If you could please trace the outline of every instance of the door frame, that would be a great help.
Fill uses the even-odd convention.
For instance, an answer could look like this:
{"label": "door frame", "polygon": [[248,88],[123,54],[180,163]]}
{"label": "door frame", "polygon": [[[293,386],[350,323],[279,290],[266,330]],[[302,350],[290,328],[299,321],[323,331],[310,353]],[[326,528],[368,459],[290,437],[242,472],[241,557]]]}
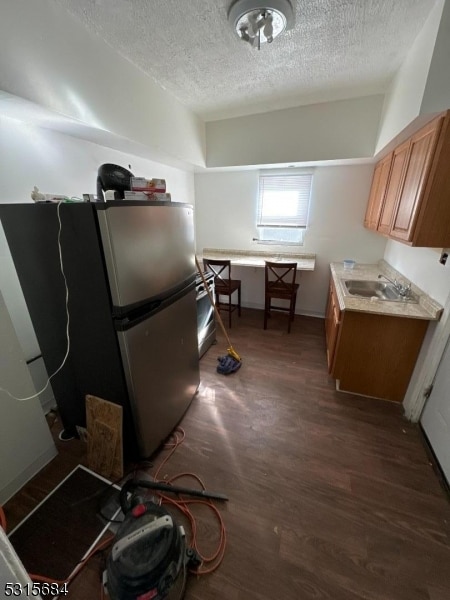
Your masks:
{"label": "door frame", "polygon": [[441,318],[437,323],[435,331],[431,339],[430,343],[418,372],[413,374],[413,378],[406,393],[403,405],[406,418],[413,422],[418,422],[427,400],[427,391],[434,381],[450,335],[450,294],[446,302]]}

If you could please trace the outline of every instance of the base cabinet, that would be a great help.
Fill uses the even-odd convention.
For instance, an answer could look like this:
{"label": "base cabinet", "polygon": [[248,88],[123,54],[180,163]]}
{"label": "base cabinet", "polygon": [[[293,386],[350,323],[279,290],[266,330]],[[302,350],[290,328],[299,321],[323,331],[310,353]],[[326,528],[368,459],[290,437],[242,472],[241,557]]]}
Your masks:
{"label": "base cabinet", "polygon": [[332,336],[327,338],[327,344],[335,343],[330,353],[332,357],[330,372],[333,378],[339,381],[339,391],[346,391],[398,402],[403,401],[429,322],[425,320],[352,311],[342,311],[337,335],[334,342]]}

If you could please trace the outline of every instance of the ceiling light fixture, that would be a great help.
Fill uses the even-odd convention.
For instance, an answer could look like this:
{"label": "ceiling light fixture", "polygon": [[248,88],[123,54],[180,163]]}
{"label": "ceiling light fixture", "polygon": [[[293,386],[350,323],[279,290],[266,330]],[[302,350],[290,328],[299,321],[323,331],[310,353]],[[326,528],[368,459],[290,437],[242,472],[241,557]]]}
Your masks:
{"label": "ceiling light fixture", "polygon": [[228,19],[238,36],[244,41],[259,49],[263,43],[270,43],[285,30],[292,28],[294,21],[294,13],[290,0],[259,0],[236,0],[230,7],[228,15]]}

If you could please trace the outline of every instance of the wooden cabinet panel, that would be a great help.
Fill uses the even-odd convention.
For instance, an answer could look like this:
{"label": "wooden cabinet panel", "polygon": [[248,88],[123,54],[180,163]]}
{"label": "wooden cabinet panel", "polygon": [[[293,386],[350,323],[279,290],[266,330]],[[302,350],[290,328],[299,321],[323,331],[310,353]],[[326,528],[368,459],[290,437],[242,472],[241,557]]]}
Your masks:
{"label": "wooden cabinet panel", "polygon": [[443,118],[434,121],[411,137],[405,170],[390,231],[391,237],[409,241],[412,235],[419,203],[431,164]]}
{"label": "wooden cabinet panel", "polygon": [[429,322],[425,320],[360,312],[344,311],[338,341],[336,348],[332,376],[339,380],[339,390],[351,392],[398,402],[403,401]]}
{"label": "wooden cabinet panel", "polygon": [[393,154],[391,153],[376,165],[374,172],[372,184],[364,224],[365,227],[373,230],[377,230],[388,184]]}
{"label": "wooden cabinet panel", "polygon": [[325,327],[327,351],[328,370],[331,373],[333,365],[334,356],[339,330],[341,313],[338,306],[333,284],[331,281],[330,286],[325,321]]}
{"label": "wooden cabinet panel", "polygon": [[399,146],[376,166],[364,222],[365,226],[391,238],[413,246],[434,247],[450,247],[450,109],[437,117]]}
{"label": "wooden cabinet panel", "polygon": [[376,230],[377,226],[373,226],[375,208],[378,203],[378,192],[381,174],[381,162],[376,165],[373,176],[370,193],[365,216],[364,222],[364,226],[367,228]]}
{"label": "wooden cabinet panel", "polygon": [[333,298],[331,286],[330,287],[325,317],[325,329],[327,352],[327,362],[330,371],[331,357],[331,351],[330,353],[331,344],[333,321],[334,310],[333,309]]}
{"label": "wooden cabinet panel", "polygon": [[424,185],[423,200],[419,201],[418,214],[412,236],[412,245],[444,248],[442,247],[450,247],[450,127],[450,110],[443,119],[427,181]]}
{"label": "wooden cabinet panel", "polygon": [[385,196],[385,199],[378,225],[378,232],[388,235],[390,231],[398,196],[403,179],[404,170],[407,159],[410,146],[410,140],[407,141],[395,149],[393,154],[389,180]]}

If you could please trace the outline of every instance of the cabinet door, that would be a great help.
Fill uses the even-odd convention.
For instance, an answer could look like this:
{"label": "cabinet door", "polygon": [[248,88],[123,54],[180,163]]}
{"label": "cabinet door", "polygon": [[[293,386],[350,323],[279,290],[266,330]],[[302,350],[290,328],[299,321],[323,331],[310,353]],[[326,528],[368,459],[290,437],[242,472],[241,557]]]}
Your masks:
{"label": "cabinet door", "polygon": [[378,226],[378,232],[388,235],[391,230],[391,226],[398,196],[401,186],[403,180],[404,170],[407,160],[408,153],[411,141],[409,139],[394,150],[393,154],[389,180]]}
{"label": "cabinet door", "polygon": [[332,290],[330,286],[326,311],[325,318],[325,329],[327,352],[327,362],[330,367],[330,346],[331,334],[333,319],[334,312],[333,307],[333,303]]}
{"label": "cabinet door", "polygon": [[340,313],[335,296],[332,283],[330,283],[330,287],[327,307],[325,321],[325,326],[327,350],[327,360],[329,373],[331,373],[339,328],[340,322]]}
{"label": "cabinet door", "polygon": [[375,169],[365,218],[364,225],[365,227],[376,231],[377,230],[387,188],[393,156],[393,152],[378,163]]}
{"label": "cabinet door", "polygon": [[373,227],[373,216],[374,208],[377,204],[378,190],[380,181],[381,173],[381,162],[376,165],[373,176],[370,193],[367,206],[364,222],[364,227],[377,230],[377,226]]}
{"label": "cabinet door", "polygon": [[395,211],[391,226],[390,236],[407,241],[411,239],[420,203],[433,157],[439,133],[443,122],[443,117],[432,122],[422,129],[411,138],[404,176],[401,186]]}

